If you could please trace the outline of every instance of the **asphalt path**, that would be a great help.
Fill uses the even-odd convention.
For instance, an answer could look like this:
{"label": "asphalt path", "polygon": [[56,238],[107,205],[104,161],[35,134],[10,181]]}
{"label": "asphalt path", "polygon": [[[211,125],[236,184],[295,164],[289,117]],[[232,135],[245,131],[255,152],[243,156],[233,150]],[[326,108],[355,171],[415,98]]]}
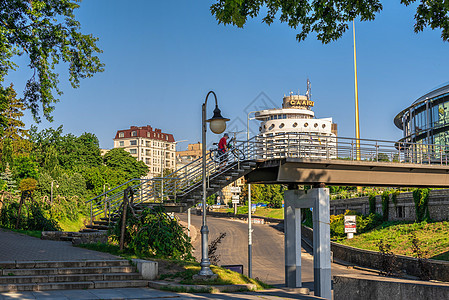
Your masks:
{"label": "asphalt path", "polygon": [[[252,269],[252,275],[269,284],[282,287],[285,283],[284,278],[284,235],[277,224],[253,224]],[[244,266],[244,274],[247,274],[248,268],[248,224],[242,221],[233,219],[211,217],[207,216],[207,221],[209,229],[209,244],[223,232],[225,232],[226,236],[218,247],[217,252],[220,260],[218,265],[228,265],[239,264]],[[313,257],[311,254],[311,250],[306,247],[302,249],[302,276],[303,286],[313,291]],[[199,232],[201,227],[202,217],[194,214],[195,210],[193,210],[191,216],[191,223],[197,230],[197,237],[193,244],[195,249],[194,256],[201,262],[201,236]],[[373,275],[373,273],[354,269],[350,269],[341,265],[332,263],[332,275],[345,274],[368,274]],[[187,222],[187,214],[179,214],[180,219]]]}

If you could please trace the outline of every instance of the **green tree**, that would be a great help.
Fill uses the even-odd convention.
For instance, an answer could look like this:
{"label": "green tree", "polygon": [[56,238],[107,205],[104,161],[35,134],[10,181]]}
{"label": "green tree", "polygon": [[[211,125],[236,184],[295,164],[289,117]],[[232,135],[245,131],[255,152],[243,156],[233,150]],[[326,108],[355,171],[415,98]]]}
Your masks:
{"label": "green tree", "polygon": [[16,179],[32,178],[37,179],[38,177],[38,167],[37,163],[27,156],[20,156],[14,160],[14,174]]}
{"label": "green tree", "polygon": [[104,161],[106,165],[114,169],[124,171],[127,175],[127,180],[135,178],[140,178],[144,176],[148,173],[148,168],[143,161],[138,161],[132,155],[121,148],[114,148],[107,152],[104,156]]}
{"label": "green tree", "polygon": [[17,95],[14,89],[12,84],[4,90],[4,94],[0,92],[0,97],[5,97],[1,102],[5,101],[6,103],[1,111],[0,126],[3,126],[3,131],[2,138],[7,138],[13,140],[19,140],[27,136],[27,130],[24,129],[25,125],[21,119],[24,114],[25,106],[22,100],[17,98]]}
{"label": "green tree", "polygon": [[0,174],[0,179],[6,183],[6,190],[9,192],[14,192],[17,186],[16,187],[16,182],[13,178],[13,176],[8,163],[6,166],[5,171]]}
{"label": "green tree", "polygon": [[[281,22],[286,23],[292,28],[299,31],[296,37],[298,41],[302,41],[311,33],[316,32],[318,40],[325,44],[340,38],[349,27],[348,23],[357,18],[366,21],[374,20],[376,16],[383,8],[381,0],[335,0],[331,1],[301,0],[247,0],[243,1],[227,0],[217,0],[210,8],[211,12],[216,18],[218,22],[226,25],[231,24],[242,28],[246,23],[248,19],[257,17],[261,11],[265,14],[262,21],[270,26],[277,16]],[[416,2],[420,3],[416,9],[414,31],[418,33],[428,26],[432,29],[441,29],[441,36],[444,41],[449,41],[449,6],[446,1],[406,0],[400,0],[401,3],[407,6]]]}
{"label": "green tree", "polygon": [[69,79],[73,88],[79,87],[80,79],[91,77],[97,72],[103,72],[103,65],[95,54],[103,52],[96,45],[98,39],[89,34],[82,34],[80,22],[75,19],[75,11],[79,6],[80,0],[30,0],[26,1],[8,0],[2,0],[0,7],[0,85],[11,70],[15,70],[18,66],[14,61],[16,56],[23,55],[29,57],[28,65],[31,69],[32,76],[27,80],[24,95],[24,100],[27,106],[31,111],[36,121],[40,120],[39,115],[40,109],[47,119],[51,121],[51,113],[54,109],[53,103],[59,102],[55,95],[62,95],[59,87],[59,77],[55,70],[60,61],[68,65]]}

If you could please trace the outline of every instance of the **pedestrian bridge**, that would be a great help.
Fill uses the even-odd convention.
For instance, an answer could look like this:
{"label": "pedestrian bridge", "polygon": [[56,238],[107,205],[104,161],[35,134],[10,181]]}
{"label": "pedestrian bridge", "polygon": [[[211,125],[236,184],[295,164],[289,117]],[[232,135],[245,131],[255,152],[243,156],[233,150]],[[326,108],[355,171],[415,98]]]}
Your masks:
{"label": "pedestrian bridge", "polygon": [[[449,187],[449,147],[438,145],[428,145],[388,141],[325,136],[303,133],[283,133],[271,135],[258,135],[246,141],[235,141],[228,155],[228,160],[225,168],[220,168],[219,158],[214,157],[214,151],[208,153],[206,158],[207,196],[212,195],[244,175],[248,183],[282,184],[295,185],[318,185],[380,186],[399,187],[424,187],[445,188]],[[162,204],[168,209],[177,211],[187,209],[202,200],[202,157],[164,177],[157,177],[149,179],[134,179],[124,183],[88,201],[91,208],[91,218],[102,214],[106,217],[116,214],[123,200],[124,190],[129,187],[134,189],[133,203]]]}
{"label": "pedestrian bridge", "polygon": [[[228,159],[225,166],[220,164],[220,159],[213,155],[218,151],[210,151],[205,159],[206,177],[206,196],[212,195],[244,175],[248,183],[288,184],[290,189],[284,192],[285,272],[285,282],[288,287],[301,287],[301,209],[313,208],[313,224],[314,287],[315,295],[331,299],[330,231],[329,222],[329,189],[321,187],[328,185],[424,187],[449,187],[448,149],[444,146],[400,143],[385,141],[324,136],[301,133],[284,133],[272,135],[258,135],[246,141],[235,142],[228,152]],[[122,203],[129,200],[130,189],[134,190],[130,200],[135,205],[145,206],[164,205],[168,211],[182,211],[201,201],[203,188],[203,162],[200,158],[164,177],[131,180],[89,201],[91,210],[91,221],[96,217],[104,214],[104,221],[116,216]],[[311,185],[315,186],[306,193],[297,189],[297,185]]]}

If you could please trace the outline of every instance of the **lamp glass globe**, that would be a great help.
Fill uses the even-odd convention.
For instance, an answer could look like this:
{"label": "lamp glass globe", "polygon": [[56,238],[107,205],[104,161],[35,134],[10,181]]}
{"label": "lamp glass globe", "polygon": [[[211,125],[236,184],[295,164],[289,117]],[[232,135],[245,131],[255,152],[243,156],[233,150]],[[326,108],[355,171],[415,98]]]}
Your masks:
{"label": "lamp glass globe", "polygon": [[220,134],[225,131],[226,127],[226,121],[221,119],[217,119],[219,120],[211,120],[210,123],[210,128],[212,132],[216,134]]}

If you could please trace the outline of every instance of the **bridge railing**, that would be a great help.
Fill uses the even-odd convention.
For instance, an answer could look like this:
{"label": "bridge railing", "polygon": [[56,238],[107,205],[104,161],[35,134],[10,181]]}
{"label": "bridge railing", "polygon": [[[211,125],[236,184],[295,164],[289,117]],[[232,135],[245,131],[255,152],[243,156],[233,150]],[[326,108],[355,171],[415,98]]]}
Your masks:
{"label": "bridge railing", "polygon": [[449,155],[449,146],[434,144],[411,143],[368,139],[359,139],[307,133],[296,133],[282,133],[266,134],[260,135],[249,141],[245,147],[251,149],[248,159],[261,160],[287,158],[325,159],[375,161],[402,163],[433,164],[448,165]]}
{"label": "bridge railing", "polygon": [[[336,160],[351,160],[374,161],[401,163],[434,164],[448,165],[449,146],[433,144],[425,144],[366,139],[359,139],[307,133],[293,133],[260,134],[246,141],[235,141],[233,145],[228,152],[226,159],[221,159],[214,150],[207,152],[206,157],[206,180],[207,186],[217,177],[231,169],[235,168],[245,161],[256,161],[289,158],[298,158]],[[122,202],[125,189],[130,186],[135,190],[134,203],[162,203],[166,201],[176,202],[202,187],[202,156],[170,174],[163,177],[156,177],[149,179],[133,179],[106,192],[88,201],[91,212],[91,219],[102,214],[109,218],[117,212]]]}

